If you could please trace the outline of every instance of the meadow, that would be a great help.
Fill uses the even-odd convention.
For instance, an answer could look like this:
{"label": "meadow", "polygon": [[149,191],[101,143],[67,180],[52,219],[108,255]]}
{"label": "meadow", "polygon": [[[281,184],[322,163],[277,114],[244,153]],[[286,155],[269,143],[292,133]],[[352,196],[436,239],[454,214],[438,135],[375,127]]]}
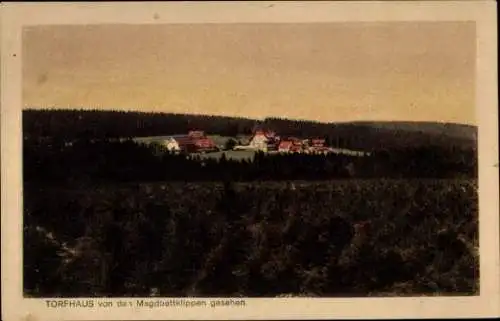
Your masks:
{"label": "meadow", "polygon": [[242,160],[253,161],[256,152],[251,150],[247,150],[249,151],[223,151],[200,154],[198,153],[193,155],[200,158],[201,159],[215,159],[217,160],[224,156],[226,159],[231,160],[238,160],[236,161]]}
{"label": "meadow", "polygon": [[173,182],[104,184],[81,187],[58,187],[40,183],[26,183],[24,191],[24,289],[27,296],[93,297],[102,296],[230,296],[271,297],[284,295],[333,297],[340,296],[463,295],[479,294],[477,181],[473,179],[341,179],[328,181],[232,182]]}

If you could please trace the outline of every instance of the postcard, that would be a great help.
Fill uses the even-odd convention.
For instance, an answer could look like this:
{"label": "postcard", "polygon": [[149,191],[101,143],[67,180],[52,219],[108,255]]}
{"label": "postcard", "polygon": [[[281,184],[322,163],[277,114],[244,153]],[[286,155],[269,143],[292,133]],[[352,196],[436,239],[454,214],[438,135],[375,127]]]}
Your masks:
{"label": "postcard", "polygon": [[310,2],[10,3],[2,5],[1,175],[2,179],[2,299],[4,320],[338,319],[498,317],[500,309],[497,50],[495,2],[488,1],[381,2]]}

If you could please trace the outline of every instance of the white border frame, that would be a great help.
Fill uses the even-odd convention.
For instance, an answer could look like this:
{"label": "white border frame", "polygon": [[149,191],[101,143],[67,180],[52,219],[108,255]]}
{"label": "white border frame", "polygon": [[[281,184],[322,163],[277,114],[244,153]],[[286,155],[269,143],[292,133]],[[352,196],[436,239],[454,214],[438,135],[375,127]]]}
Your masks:
{"label": "white border frame", "polygon": [[[499,215],[497,70],[496,9],[494,1],[437,1],[417,2],[394,1],[382,2],[239,2],[109,3],[8,3],[1,6],[2,75],[1,82],[1,202],[2,224],[2,300],[4,320],[93,320],[116,319],[126,320],[149,319],[281,319],[370,318],[491,317],[500,315]],[[118,24],[197,23],[328,22],[335,21],[475,21],[477,36],[477,65],[476,92],[479,160],[480,256],[480,295],[475,297],[449,297],[300,299],[302,298],[248,299],[245,308],[167,308],[149,309],[127,308],[72,308],[48,309],[43,299],[24,299],[22,288],[22,252],[21,105],[21,30],[23,26],[32,25]]]}

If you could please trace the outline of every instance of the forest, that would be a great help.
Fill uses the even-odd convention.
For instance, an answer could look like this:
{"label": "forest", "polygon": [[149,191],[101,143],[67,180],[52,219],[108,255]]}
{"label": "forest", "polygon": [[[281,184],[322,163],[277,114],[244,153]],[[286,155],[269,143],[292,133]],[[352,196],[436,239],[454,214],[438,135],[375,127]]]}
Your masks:
{"label": "forest", "polygon": [[37,139],[44,138],[54,138],[64,140],[148,137],[187,133],[190,130],[202,130],[209,134],[215,134],[223,136],[251,135],[255,127],[272,129],[282,136],[311,137],[324,137],[331,146],[365,151],[391,148],[424,147],[433,144],[440,147],[475,148],[476,127],[460,124],[413,122],[377,122],[320,123],[315,121],[268,118],[262,120],[245,118],[208,115],[174,114],[146,112],[89,110],[70,109],[66,110],[56,110],[28,109],[23,111],[23,131],[25,138]]}
{"label": "forest", "polygon": [[[370,127],[352,124],[334,125],[303,121],[267,119],[264,125],[249,119],[213,116],[104,111],[62,110],[28,110],[23,112],[24,181],[70,182],[79,181],[151,181],[174,180],[200,181],[213,180],[232,180],[237,181],[354,178],[445,178],[467,177],[472,178],[477,176],[477,152],[474,139],[467,138],[467,134],[474,138],[474,131],[468,130],[464,132],[457,126],[449,135],[431,130],[426,134],[413,130],[380,130],[380,126]],[[298,137],[326,137],[330,146],[345,147],[371,152],[370,156],[360,157],[334,154],[328,155],[273,155],[258,153],[252,161],[228,159],[213,160],[194,157],[188,159],[183,155],[170,155],[158,145],[146,146],[136,144],[130,140],[134,137],[186,133],[191,129],[200,129],[214,134],[235,136],[239,134],[249,134],[255,126],[270,126],[281,135],[294,135]],[[429,123],[421,128],[433,128]],[[374,144],[369,141],[377,139],[378,143]]]}
{"label": "forest", "polygon": [[436,147],[398,149],[379,151],[363,157],[333,154],[308,155],[304,154],[271,154],[257,153],[252,161],[221,158],[211,159],[170,154],[158,146],[139,145],[131,141],[118,142],[100,141],[96,142],[80,141],[68,146],[63,143],[32,143],[28,140],[24,144],[24,180],[28,182],[35,181],[48,183],[121,182],[178,181],[203,181],[320,180],[356,178],[475,178],[477,174],[477,161],[473,151],[444,150]]}
{"label": "forest", "polygon": [[213,297],[241,296],[245,297],[306,296],[350,296],[470,295],[479,294],[479,274],[477,185],[474,180],[355,180],[327,182],[294,182],[294,186],[280,182],[245,183],[179,182],[107,185],[91,188],[58,188],[27,184],[25,189],[24,266],[24,290],[27,297],[117,297],[146,296],[179,297],[190,296]]}
{"label": "forest", "polygon": [[28,110],[23,113],[24,293],[27,297],[222,296],[390,296],[413,295],[475,295],[479,290],[477,156],[473,132],[455,127],[451,131],[429,125],[396,130],[388,125],[361,124],[339,125],[272,119],[281,132],[326,137],[332,142],[371,151],[369,156],[285,154],[255,154],[254,161],[170,154],[159,145],[135,144],[133,137],[174,134],[195,128],[222,135],[248,134],[256,124],[253,120],[226,117],[120,112]]}

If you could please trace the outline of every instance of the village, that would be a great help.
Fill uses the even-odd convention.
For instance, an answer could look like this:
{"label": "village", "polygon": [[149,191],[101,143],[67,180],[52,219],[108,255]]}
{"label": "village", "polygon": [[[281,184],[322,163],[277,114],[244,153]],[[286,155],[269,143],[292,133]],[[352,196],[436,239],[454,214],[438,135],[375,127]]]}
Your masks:
{"label": "village", "polygon": [[370,153],[361,151],[357,151],[329,146],[324,138],[315,137],[311,138],[285,137],[279,136],[275,131],[262,129],[255,129],[252,136],[225,137],[214,135],[207,135],[204,131],[198,130],[191,130],[187,134],[153,137],[138,137],[133,140],[137,142],[146,144],[155,143],[165,148],[168,152],[175,153],[201,154],[203,155],[216,154],[222,152],[233,152],[232,155],[237,157],[240,154],[253,154],[258,151],[266,153],[280,153],[284,154],[291,153],[320,154],[326,154],[330,153],[343,154],[354,156],[364,156]]}

